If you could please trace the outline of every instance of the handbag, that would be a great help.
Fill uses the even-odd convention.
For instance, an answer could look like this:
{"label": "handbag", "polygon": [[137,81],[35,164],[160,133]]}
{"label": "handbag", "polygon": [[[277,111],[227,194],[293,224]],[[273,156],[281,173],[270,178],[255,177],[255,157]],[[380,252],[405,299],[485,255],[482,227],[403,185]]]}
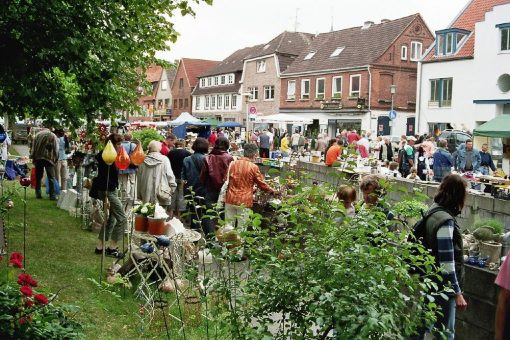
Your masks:
{"label": "handbag", "polygon": [[158,186],[156,194],[158,201],[162,203],[171,201],[172,194],[172,190],[170,186],[168,185],[168,181],[166,180],[162,180],[160,185]]}
{"label": "handbag", "polygon": [[221,205],[223,205],[225,202],[226,192],[227,194],[229,183],[229,177],[231,167],[233,162],[229,165],[227,173],[227,177],[225,181],[222,186],[219,194],[217,203]]}

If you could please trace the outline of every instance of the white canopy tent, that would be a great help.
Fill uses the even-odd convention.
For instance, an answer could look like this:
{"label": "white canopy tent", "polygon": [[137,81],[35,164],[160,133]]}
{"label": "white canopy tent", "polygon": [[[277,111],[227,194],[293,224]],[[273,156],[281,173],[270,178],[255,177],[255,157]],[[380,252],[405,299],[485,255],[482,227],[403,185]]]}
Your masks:
{"label": "white canopy tent", "polygon": [[264,116],[259,116],[256,118],[254,123],[277,123],[298,124],[312,124],[312,119],[309,119],[293,115],[280,113],[276,114]]}
{"label": "white canopy tent", "polygon": [[183,124],[191,124],[202,123],[202,121],[201,120],[197,118],[192,116],[189,112],[182,112],[175,120],[169,121],[169,125],[175,126],[179,126]]}

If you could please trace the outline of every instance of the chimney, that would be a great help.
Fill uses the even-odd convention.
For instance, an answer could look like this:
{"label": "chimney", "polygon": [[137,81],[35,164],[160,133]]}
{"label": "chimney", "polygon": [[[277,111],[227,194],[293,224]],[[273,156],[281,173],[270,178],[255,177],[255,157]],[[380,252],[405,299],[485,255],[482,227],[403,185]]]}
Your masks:
{"label": "chimney", "polygon": [[388,19],[381,19],[381,24],[383,24],[391,21]]}
{"label": "chimney", "polygon": [[362,27],[362,29],[367,29],[371,27],[374,23],[373,21],[365,21]]}

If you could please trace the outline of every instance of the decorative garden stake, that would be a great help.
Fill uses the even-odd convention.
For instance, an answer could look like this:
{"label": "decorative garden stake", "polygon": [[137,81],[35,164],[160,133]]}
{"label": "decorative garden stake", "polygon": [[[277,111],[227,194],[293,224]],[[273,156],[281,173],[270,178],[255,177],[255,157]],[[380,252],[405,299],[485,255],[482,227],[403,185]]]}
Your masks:
{"label": "decorative garden stake", "polygon": [[108,141],[108,142],[103,150],[102,154],[102,158],[106,164],[110,166],[111,165],[114,163],[117,157],[117,153],[111,141]]}
{"label": "decorative garden stake", "polygon": [[25,177],[20,179],[20,185],[23,186],[24,191],[23,210],[23,259],[24,269],[25,271],[27,266],[26,261],[27,258],[26,253],[26,233],[27,225],[26,221],[27,205],[27,189],[31,184],[31,180],[29,177]]}
{"label": "decorative garden stake", "polygon": [[115,160],[115,164],[119,171],[120,170],[125,170],[129,167],[130,163],[130,158],[123,146],[119,146],[117,153],[117,156]]}

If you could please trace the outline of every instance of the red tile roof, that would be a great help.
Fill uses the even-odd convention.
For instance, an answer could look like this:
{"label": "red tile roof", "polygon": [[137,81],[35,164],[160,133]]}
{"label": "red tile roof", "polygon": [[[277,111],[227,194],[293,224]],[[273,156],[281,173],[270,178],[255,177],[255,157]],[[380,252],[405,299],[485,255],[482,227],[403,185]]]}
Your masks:
{"label": "red tile roof", "polygon": [[197,84],[198,80],[198,76],[204,73],[210,69],[216,66],[220,61],[198,59],[182,58],[181,62],[187,75],[190,86],[193,87]]}
{"label": "red tile roof", "polygon": [[152,64],[154,65],[150,65],[146,71],[146,77],[147,81],[152,82],[150,83],[157,82],[160,80],[163,69],[161,66]]}
{"label": "red tile roof", "polygon": [[429,62],[445,60],[472,58],[474,56],[475,34],[475,24],[484,20],[486,13],[492,10],[494,6],[510,3],[510,0],[472,0],[460,13],[449,27],[450,28],[457,28],[467,30],[473,33],[468,38],[468,39],[454,55],[442,56],[436,56],[435,47],[431,48],[428,54],[423,59],[424,62]]}

